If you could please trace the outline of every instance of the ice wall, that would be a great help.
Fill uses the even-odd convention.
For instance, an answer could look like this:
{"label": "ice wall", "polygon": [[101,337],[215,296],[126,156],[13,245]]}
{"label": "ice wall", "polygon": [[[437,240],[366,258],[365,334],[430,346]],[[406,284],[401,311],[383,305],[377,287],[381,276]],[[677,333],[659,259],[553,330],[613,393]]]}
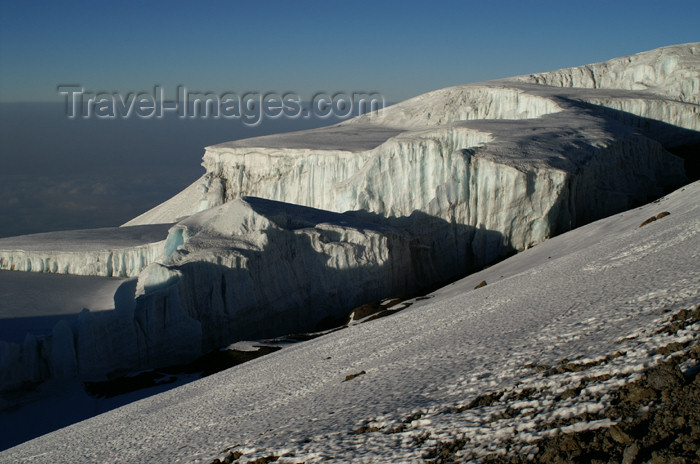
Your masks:
{"label": "ice wall", "polygon": [[[492,154],[494,146],[508,145],[511,153],[528,152],[517,160],[512,155],[508,164],[519,170],[535,150],[528,150],[539,141],[529,140],[532,127],[525,121],[534,121],[562,129],[546,137],[561,139],[557,147],[546,147],[551,159],[576,157],[591,149],[581,146],[580,139],[588,140],[589,146],[603,148],[608,141],[638,131],[668,146],[674,146],[700,143],[700,109],[685,93],[671,89],[666,93],[626,90],[633,87],[623,64],[613,64],[623,70],[615,76],[595,81],[600,84],[611,78],[608,88],[570,88],[528,83],[540,81],[528,76],[437,90],[387,108],[380,117],[362,116],[335,126],[331,134],[341,141],[341,148],[334,147],[324,132],[317,130],[257,138],[207,147],[204,157],[205,175],[174,198],[130,221],[129,225],[172,221],[245,195],[252,195],[341,212],[346,210],[365,209],[384,215],[407,215],[416,210],[429,212],[429,204],[438,202],[443,189],[460,169],[461,162],[455,154],[477,150],[483,157]],[[654,90],[690,74],[690,88],[699,68],[700,56],[691,53],[673,66],[668,65],[665,53],[645,57],[645,65],[658,69]],[[371,147],[365,142],[366,134],[379,128],[395,130],[380,140],[373,134]],[[541,169],[561,170],[561,163],[551,162]],[[577,175],[577,167],[567,166],[568,175]],[[501,122],[518,122],[505,131]],[[635,198],[639,193],[616,189]],[[643,173],[646,179],[657,174]]]}
{"label": "ice wall", "polygon": [[405,291],[442,277],[441,270],[421,271],[425,282],[419,282],[414,267],[431,268],[429,261],[416,258],[415,253],[423,253],[423,247],[414,249],[415,237],[377,217],[378,224],[353,215],[343,215],[260,199],[240,199],[195,215],[173,227],[169,239],[179,245],[165,262],[151,264],[135,279],[127,280],[115,293],[115,310],[94,312],[85,309],[71,322],[61,321],[48,336],[28,334],[23,344],[0,342],[0,391],[52,377],[79,377],[83,379],[98,379],[117,373],[187,362],[205,353],[242,337],[270,336],[308,329],[326,318],[339,316],[352,307],[396,291]]}
{"label": "ice wall", "polygon": [[519,76],[513,79],[543,85],[563,87],[646,91],[667,97],[672,100],[696,104],[700,104],[700,68],[698,64],[700,53],[700,42],[665,47],[625,57],[617,58],[604,62],[541,73]]}
{"label": "ice wall", "polygon": [[160,225],[53,232],[0,239],[0,270],[5,270],[113,277],[136,277],[146,266],[162,257],[164,253],[165,240],[169,225]]}
{"label": "ice wall", "polygon": [[75,252],[7,250],[0,250],[0,269],[30,272],[46,272],[79,275],[90,275],[112,277],[135,277],[149,264],[155,261],[163,255],[165,241],[132,248],[97,251]]}
{"label": "ice wall", "polygon": [[[402,168],[421,161],[421,153],[442,153],[447,156],[454,151],[476,147],[492,139],[489,133],[462,128],[456,129],[450,125],[463,120],[492,119],[528,119],[562,111],[554,100],[517,89],[496,85],[484,86],[461,86],[435,91],[393,106],[379,118],[362,116],[334,127],[333,137],[343,140],[342,148],[330,148],[323,129],[304,132],[303,143],[293,134],[283,134],[217,145],[206,148],[203,164],[207,172],[204,176],[175,197],[127,223],[131,225],[172,222],[184,215],[195,213],[246,194],[341,212],[357,208],[358,201],[343,186],[354,177],[361,176],[384,157],[404,157]],[[373,134],[383,128],[393,129],[383,139]],[[401,186],[394,196],[400,196],[408,186]],[[383,208],[372,211],[382,214],[388,213]],[[423,185],[417,181],[409,190]],[[375,142],[368,148],[367,137]],[[442,180],[435,179],[428,189]],[[411,214],[409,209],[400,214]],[[404,158],[410,150],[410,158]]]}
{"label": "ice wall", "polygon": [[[377,156],[338,190],[360,210],[344,214],[258,198],[237,198],[184,219],[170,228],[161,260],[149,265],[134,279],[122,285],[115,296],[115,311],[83,312],[72,325],[57,326],[50,337],[28,336],[23,345],[0,342],[0,389],[52,376],[94,378],[117,372],[182,363],[238,339],[274,336],[313,328],[324,320],[340,317],[356,305],[393,295],[411,293],[450,281],[514,251],[524,249],[577,224],[630,207],[632,201],[644,201],[648,192],[663,182],[663,176],[680,171],[676,161],[657,142],[632,134],[581,146],[567,158],[560,158],[561,167],[555,170],[545,162],[559,145],[518,146],[525,152],[536,149],[542,160],[533,155],[525,165],[507,161],[523,154],[508,144],[454,151],[460,127],[449,136],[441,131],[443,144],[428,136],[422,146],[413,139],[392,142],[393,156]],[[404,195],[405,175],[418,180],[411,195]],[[278,190],[296,181],[277,176]]]}
{"label": "ice wall", "polygon": [[585,102],[614,110],[606,112],[610,117],[638,130],[668,147],[675,147],[700,143],[700,105],[650,98],[631,97],[627,98],[613,98],[601,96],[599,97],[586,97]]}
{"label": "ice wall", "polygon": [[412,236],[378,217],[379,224],[350,214],[344,215],[255,198],[246,198],[233,201],[194,216],[178,225],[183,231],[185,241],[167,262],[167,266],[181,273],[179,304],[202,323],[205,349],[210,349],[243,337],[269,336],[308,330],[324,319],[338,317],[354,306],[380,298],[393,292],[404,292],[419,285],[414,267],[422,264],[413,260]]}
{"label": "ice wall", "polygon": [[[554,87],[560,87],[563,95],[614,110],[606,114],[640,130],[669,147],[700,144],[700,42],[666,47],[626,57],[613,59],[605,62],[547,72],[514,77],[499,82],[525,82],[534,84],[552,95],[559,93]],[[546,86],[553,86],[548,91]]]}
{"label": "ice wall", "polygon": [[[205,154],[203,163],[208,172],[222,187],[224,202],[243,196],[254,196],[340,212],[362,209],[390,216],[408,215],[415,210],[424,210],[435,195],[436,188],[453,178],[457,179],[468,161],[461,149],[482,145],[491,139],[490,134],[462,128],[443,129],[403,133],[390,139],[373,150],[353,153],[334,151],[299,151],[292,153],[279,149],[211,148]],[[375,184],[377,175],[382,179],[371,191],[365,188]]]}
{"label": "ice wall", "polygon": [[93,312],[85,308],[75,319],[58,321],[49,335],[27,334],[22,344],[0,341],[0,391],[10,390],[51,378],[79,378],[85,380],[102,380],[110,376],[190,361],[201,353],[202,341],[201,323],[187,315],[176,303],[178,296],[177,285],[162,286],[154,293],[134,298],[136,279],[132,279],[121,286],[115,296],[115,310]]}
{"label": "ice wall", "polygon": [[[338,212],[364,210],[388,217],[406,217],[417,211],[448,222],[503,232],[508,245],[520,250],[540,242],[552,234],[629,207],[661,191],[662,186],[679,182],[682,177],[682,163],[663,149],[661,145],[602,115],[593,116],[575,103],[563,102],[557,112],[535,119],[458,122],[439,127],[400,132],[371,150],[352,151],[224,146],[208,147],[203,163],[208,172],[198,183],[200,189],[189,189],[194,195],[185,202],[183,198],[152,213],[156,217],[176,205],[180,215],[185,204],[196,213],[203,203],[213,207],[244,196],[254,196]],[[584,207],[585,203],[598,205],[595,209]],[[137,220],[150,220],[147,213]]]}
{"label": "ice wall", "polygon": [[367,122],[375,124],[417,130],[445,125],[460,121],[488,119],[531,119],[558,112],[562,110],[555,100],[546,95],[537,95],[511,85],[506,85],[495,83],[483,83],[450,87],[426,93],[391,106],[378,117],[372,114],[364,115],[341,124],[355,125]]}

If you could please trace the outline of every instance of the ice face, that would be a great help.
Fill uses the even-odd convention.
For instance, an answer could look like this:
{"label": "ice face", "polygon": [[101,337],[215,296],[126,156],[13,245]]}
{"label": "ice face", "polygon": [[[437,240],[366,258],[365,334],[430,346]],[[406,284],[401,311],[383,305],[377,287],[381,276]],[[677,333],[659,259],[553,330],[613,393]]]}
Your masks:
{"label": "ice face", "polygon": [[579,88],[641,90],[664,96],[671,100],[700,104],[700,69],[697,64],[697,56],[700,51],[700,43],[689,43],[689,44],[665,47],[627,57],[617,58],[601,63],[515,77],[520,81],[552,86]]}
{"label": "ice face", "polygon": [[[475,227],[503,231],[515,248],[520,249],[539,242],[555,231],[561,231],[620,210],[645,199],[651,190],[682,179],[682,162],[664,151],[661,145],[602,114],[593,113],[579,104],[560,102],[565,109],[533,119],[510,119],[456,122],[446,126],[400,132],[371,150],[282,149],[275,147],[238,146],[234,143],[208,148],[203,159],[207,173],[190,189],[131,222],[167,221],[186,212],[198,212],[202,203],[213,205],[245,196],[254,196],[334,211],[363,210],[386,216],[405,217],[417,210],[444,220]],[[341,132],[355,132],[359,128],[348,124],[334,128]],[[215,201],[209,194],[210,185],[217,185]],[[284,135],[273,144],[284,144]],[[312,132],[306,138],[313,145]]]}
{"label": "ice face", "polygon": [[0,239],[0,269],[29,272],[43,272],[91,276],[120,277],[128,277],[137,276],[147,265],[163,256],[167,231],[170,225],[159,224],[134,227],[108,228],[44,233]]}

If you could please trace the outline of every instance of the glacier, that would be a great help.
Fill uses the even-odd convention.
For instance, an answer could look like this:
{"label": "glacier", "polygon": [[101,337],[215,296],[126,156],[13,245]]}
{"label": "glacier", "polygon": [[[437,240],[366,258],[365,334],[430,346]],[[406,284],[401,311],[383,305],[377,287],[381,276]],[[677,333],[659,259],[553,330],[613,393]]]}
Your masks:
{"label": "glacier", "polygon": [[[360,208],[386,215],[405,215],[416,209],[425,210],[429,201],[436,198],[435,188],[444,184],[445,178],[430,178],[423,199],[412,198],[415,187],[424,187],[420,176],[412,187],[375,185],[376,193],[367,192],[363,180],[393,168],[385,164],[387,158],[408,169],[416,168],[410,149],[431,157],[422,163],[424,173],[443,167],[442,159],[450,159],[455,150],[478,149],[480,156],[487,158],[524,158],[536,153],[541,159],[566,154],[566,158],[585,156],[585,150],[601,149],[627,132],[634,132],[668,146],[700,144],[700,111],[697,100],[700,75],[698,68],[700,44],[694,43],[663,48],[603,63],[564,70],[436,90],[392,106],[377,114],[364,115],[328,128],[228,142],[206,148],[203,162],[206,172],[201,179],[173,198],[127,223],[131,225],[167,222],[241,196],[257,196],[340,212]],[[534,120],[540,127],[554,123],[560,127],[533,140],[528,135]],[[536,165],[540,169],[563,170],[572,175],[577,169],[550,162]],[[523,159],[501,163],[523,169]],[[582,139],[588,139],[591,147],[575,147]],[[627,131],[613,125],[610,119],[623,123]],[[545,137],[549,137],[550,147],[540,143]],[[523,147],[534,148],[523,153]]]}
{"label": "glacier", "polygon": [[700,66],[700,43],[663,48],[603,64],[442,89],[327,128],[234,141],[207,147],[203,157],[204,175],[176,196],[117,228],[0,239],[0,269],[40,273],[58,273],[121,279],[110,311],[78,308],[72,318],[59,321],[48,335],[27,332],[24,342],[0,341],[0,390],[51,377],[101,378],[129,371],[182,363],[234,341],[306,330],[343,315],[355,305],[397,294],[418,294],[571,229],[641,204],[686,181],[683,160],[667,151],[670,146],[700,144],[697,89]]}

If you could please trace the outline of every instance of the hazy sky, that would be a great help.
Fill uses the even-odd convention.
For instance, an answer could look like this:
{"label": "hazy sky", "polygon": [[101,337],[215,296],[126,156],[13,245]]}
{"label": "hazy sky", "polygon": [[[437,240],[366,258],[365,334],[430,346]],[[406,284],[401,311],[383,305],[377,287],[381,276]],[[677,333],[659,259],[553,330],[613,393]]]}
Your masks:
{"label": "hazy sky", "polygon": [[294,91],[305,98],[317,91],[379,91],[390,101],[398,101],[429,90],[459,84],[590,63],[671,44],[699,40],[700,1],[665,1],[491,1],[469,2],[292,1],[160,2],[45,2],[0,0],[0,101],[62,101],[55,87],[60,84],[80,84],[88,90],[116,92],[143,91],[159,84],[169,91],[179,84],[198,90],[245,92]]}

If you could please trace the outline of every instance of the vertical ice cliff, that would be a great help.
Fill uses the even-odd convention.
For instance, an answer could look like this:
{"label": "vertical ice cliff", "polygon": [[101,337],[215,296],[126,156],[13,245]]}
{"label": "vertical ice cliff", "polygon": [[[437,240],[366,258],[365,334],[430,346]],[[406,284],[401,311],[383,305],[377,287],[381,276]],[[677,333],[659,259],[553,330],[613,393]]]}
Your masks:
{"label": "vertical ice cliff", "polygon": [[[660,192],[662,186],[680,182],[683,176],[682,162],[665,151],[661,145],[620,123],[579,104],[562,98],[556,104],[539,106],[526,114],[555,110],[536,118],[459,121],[433,127],[400,131],[368,149],[360,140],[366,124],[344,124],[305,134],[308,148],[279,148],[296,142],[295,135],[281,135],[224,144],[206,149],[203,164],[208,171],[199,182],[200,189],[190,189],[172,203],[167,202],[131,222],[166,221],[186,211],[198,212],[203,202],[212,207],[244,196],[254,196],[339,212],[362,210],[388,217],[406,217],[417,211],[451,223],[503,232],[508,246],[521,250],[559,232],[628,207]],[[338,138],[347,137],[345,150],[326,146],[324,139],[315,144],[314,133],[325,137],[331,131]],[[212,185],[216,186],[216,195],[209,194]],[[531,99],[533,105],[541,105],[541,100]]]}
{"label": "vertical ice cliff", "polygon": [[413,293],[453,279],[512,252],[529,248],[556,234],[641,203],[685,181],[683,162],[664,147],[700,142],[698,103],[699,44],[688,44],[590,66],[438,90],[389,107],[379,115],[366,115],[327,128],[235,141],[208,147],[202,160],[207,173],[181,193],[116,230],[95,232],[95,245],[76,249],[76,236],[0,240],[0,269],[139,277],[125,282],[116,293],[114,311],[83,311],[74,320],[58,324],[50,335],[28,334],[23,344],[0,342],[0,389],[51,376],[95,377],[116,372],[184,362],[240,338],[271,336],[310,328],[361,303],[400,293]]}
{"label": "vertical ice cliff", "polygon": [[[64,315],[48,334],[27,332],[22,343],[0,340],[0,391],[18,388],[53,377],[58,378],[104,379],[108,375],[124,374],[138,370],[187,362],[201,354],[202,342],[201,323],[188,315],[176,304],[178,296],[176,280],[167,285],[158,285],[155,292],[135,299],[136,279],[125,280],[116,291],[113,310],[95,311],[84,309],[76,315]],[[2,322],[11,325],[15,322],[10,319]],[[26,330],[19,325],[18,331]]]}
{"label": "vertical ice cliff", "polygon": [[[162,263],[152,263],[135,279],[125,280],[114,295],[115,310],[94,312],[84,309],[75,319],[58,322],[49,336],[37,337],[29,333],[22,344],[0,342],[0,388],[6,389],[50,377],[79,377],[85,379],[98,379],[111,374],[187,362],[198,356],[237,339],[306,330],[327,319],[340,316],[353,306],[396,292],[411,292],[428,282],[444,280],[443,259],[432,262],[424,256],[429,237],[411,234],[381,217],[340,214],[250,197],[236,200],[192,216],[172,227],[166,243],[180,243]],[[444,232],[434,227],[430,233]]]}
{"label": "vertical ice cliff", "polygon": [[644,91],[663,96],[670,100],[696,104],[700,104],[700,69],[697,64],[700,53],[700,43],[683,44],[659,48],[654,50],[625,57],[617,58],[604,62],[546,72],[514,77],[519,81],[535,83],[540,85],[575,88],[606,89],[615,89]]}
{"label": "vertical ice cliff", "polygon": [[163,256],[168,225],[159,224],[133,227],[109,228],[44,233],[0,239],[0,270],[6,270],[30,272],[42,272],[90,276],[121,277],[133,277],[138,275],[145,267]]}
{"label": "vertical ice cliff", "polygon": [[[415,278],[418,270],[413,268],[424,264],[418,260],[412,260],[414,253],[411,235],[379,218],[364,218],[351,214],[340,214],[256,198],[235,200],[195,215],[181,222],[171,230],[171,234],[182,234],[184,242],[163,265],[170,271],[181,275],[178,282],[179,298],[168,303],[183,308],[194,318],[201,322],[204,342],[203,351],[210,350],[236,339],[309,330],[325,319],[341,316],[349,309],[364,302],[379,299],[392,292],[406,292],[422,284]],[[151,295],[159,293],[157,289],[145,293]],[[162,266],[154,263],[146,272],[153,268]]]}

